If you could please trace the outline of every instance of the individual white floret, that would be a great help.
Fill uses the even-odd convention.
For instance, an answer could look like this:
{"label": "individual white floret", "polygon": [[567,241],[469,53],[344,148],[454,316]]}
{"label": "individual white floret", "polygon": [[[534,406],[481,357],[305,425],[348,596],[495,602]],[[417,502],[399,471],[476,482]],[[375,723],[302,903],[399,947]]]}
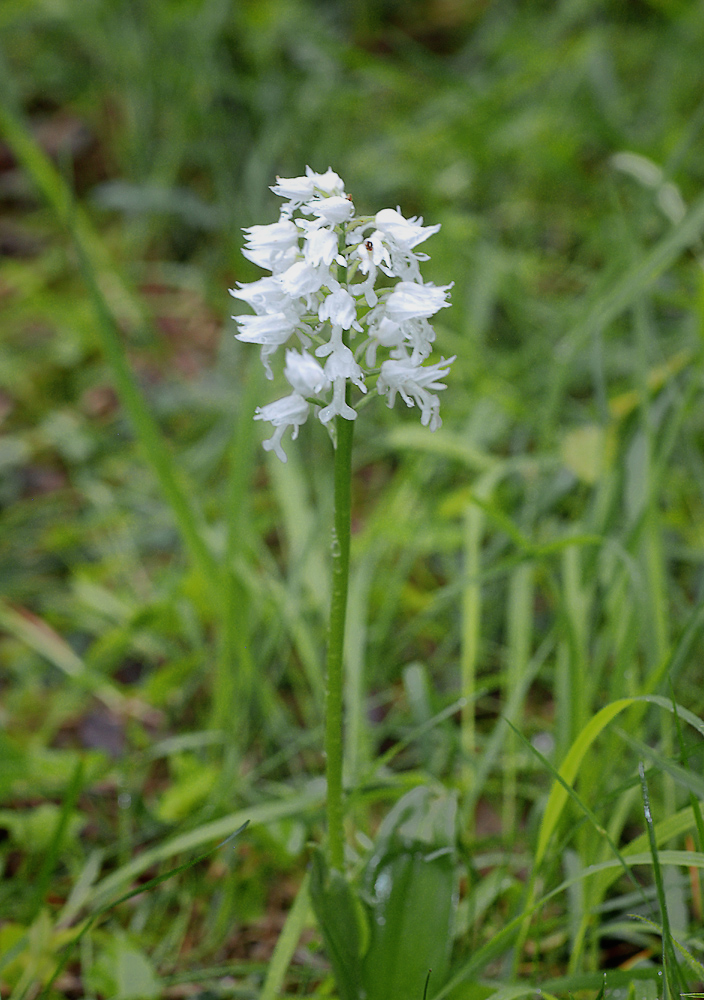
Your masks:
{"label": "individual white floret", "polygon": [[421,409],[421,423],[432,431],[438,429],[442,423],[439,413],[439,399],[431,390],[440,391],[446,389],[446,385],[438,380],[447,376],[450,370],[449,366],[455,360],[455,355],[447,360],[443,359],[438,363],[424,367],[413,365],[409,359],[399,360],[388,360],[383,363],[377,384],[377,389],[380,394],[386,394],[388,406],[393,407],[397,391],[409,407],[416,405]]}
{"label": "individual white floret", "polygon": [[344,196],[344,184],[341,178],[330,168],[323,174],[316,173],[307,165],[305,176],[290,178],[277,177],[277,183],[270,187],[272,191],[279,196],[289,200],[282,206],[282,215],[289,218],[294,211],[307,203],[316,196]]}
{"label": "individual white floret", "polygon": [[401,281],[395,286],[385,302],[385,312],[389,319],[400,323],[410,319],[430,317],[442,308],[450,306],[447,296],[452,284],[445,286],[436,286],[432,283],[422,284],[414,282]]}
{"label": "individual white floret", "polygon": [[299,232],[295,224],[288,220],[284,220],[267,225],[256,225],[242,230],[247,234],[245,248],[241,251],[245,257],[259,266],[272,271],[280,270],[286,262],[290,261],[298,246]]}
{"label": "individual white floret", "polygon": [[377,229],[369,239],[373,242],[379,239],[386,245],[390,254],[390,264],[382,264],[381,268],[386,274],[400,278],[402,280],[423,283],[419,263],[428,259],[427,254],[413,251],[415,247],[440,229],[440,225],[426,227],[422,225],[422,218],[405,219],[398,210],[385,209],[378,213],[375,218]]}
{"label": "individual white floret", "polygon": [[[404,346],[410,346],[412,351],[411,360],[413,364],[419,364],[431,355],[432,345],[435,340],[435,331],[426,318],[414,318],[404,322],[401,326],[404,336]],[[391,357],[401,357],[392,346]]]}
{"label": "individual white floret", "polygon": [[274,425],[275,431],[272,437],[263,442],[264,449],[268,451],[273,450],[281,461],[287,463],[287,458],[281,443],[283,435],[288,427],[292,427],[292,440],[297,439],[299,428],[307,419],[310,407],[306,400],[299,393],[295,392],[290,395],[282,398],[255,410],[254,419],[269,421]]}
{"label": "individual white floret", "polygon": [[291,178],[283,178],[277,176],[277,183],[269,188],[273,193],[281,197],[288,199],[291,210],[309,200],[313,197],[314,187],[314,179],[310,176],[306,176]]}
{"label": "individual white floret", "polygon": [[405,338],[403,327],[399,324],[391,321],[381,313],[379,322],[369,322],[369,329],[370,337],[366,348],[365,359],[367,366],[371,368],[376,365],[376,357],[378,346],[389,348],[398,347],[404,344]]}
{"label": "individual white floret", "polygon": [[392,358],[403,358],[407,356],[407,346],[412,350],[412,364],[419,364],[431,354],[435,333],[427,319],[423,317],[413,317],[401,319],[398,313],[395,319],[389,319],[386,300],[370,311],[366,318],[370,336],[366,356],[368,365],[373,366],[376,362],[376,352],[379,345],[390,349]]}
{"label": "individual white floret", "polygon": [[[333,417],[338,415],[350,420],[356,419],[356,411],[346,402],[345,393],[348,380],[357,385],[363,393],[367,391],[363,381],[363,374],[362,370],[355,360],[352,351],[341,342],[339,328],[333,328],[333,349],[329,352],[329,356],[324,368],[325,374],[333,386],[333,400],[329,405],[320,411],[319,418],[324,424],[329,422]],[[320,347],[317,353],[322,353]]]}
{"label": "individual white floret", "polygon": [[288,302],[288,296],[282,287],[279,280],[270,275],[248,283],[237,283],[237,289],[229,289],[230,294],[234,297],[248,303],[258,315],[281,311]]}
{"label": "individual white floret", "polygon": [[355,248],[354,255],[358,257],[360,261],[359,269],[362,274],[366,274],[383,263],[390,267],[391,263],[388,247],[384,243],[380,233],[375,231],[372,235],[364,240]]}
{"label": "individual white floret", "polygon": [[413,248],[440,230],[440,224],[424,227],[422,218],[414,217],[407,219],[402,216],[399,209],[383,209],[375,215],[375,227],[382,233],[384,237],[392,239],[399,247],[407,249]]}
{"label": "individual white floret", "polygon": [[356,303],[348,291],[342,288],[338,289],[325,297],[319,307],[318,316],[321,322],[330,321],[332,325],[347,330],[354,326],[358,330],[362,329],[356,321]]}
{"label": "individual white floret", "polygon": [[354,215],[354,204],[347,196],[331,196],[311,200],[302,209],[307,214],[312,214],[328,224],[335,225],[346,222]]}
{"label": "individual white floret", "polygon": [[315,396],[328,390],[331,383],[320,364],[310,355],[305,351],[300,352],[289,348],[286,352],[286,361],[284,371],[284,376],[295,391],[304,397]]}
{"label": "individual white floret", "polygon": [[329,267],[336,258],[338,251],[338,240],[336,234],[330,229],[323,227],[309,229],[305,236],[305,245],[304,250],[306,261],[313,266],[324,265]]}
{"label": "individual white floret", "polygon": [[298,260],[276,277],[282,289],[288,297],[295,299],[315,293],[330,280],[330,273],[329,268],[322,266],[318,267],[306,260]]}
{"label": "individual white floret", "polygon": [[279,312],[258,316],[243,315],[234,317],[240,327],[240,332],[236,335],[236,339],[248,343],[261,344],[261,358],[267,378],[273,379],[273,372],[268,360],[278,347],[286,342],[294,331],[297,325],[297,319],[284,312]]}
{"label": "individual white floret", "polygon": [[367,276],[366,280],[354,286],[354,293],[359,296],[363,294],[368,306],[374,306],[379,299],[374,289],[378,266],[387,274],[390,274],[391,262],[388,248],[384,245],[380,233],[374,232],[370,237],[364,240],[356,247],[351,256],[360,260],[359,271]]}
{"label": "individual white floret", "polygon": [[327,196],[339,195],[340,197],[345,195],[344,183],[340,176],[329,167],[327,171],[323,174],[315,173],[310,167],[306,167],[306,175],[312,179],[314,184],[314,191],[323,193]]}

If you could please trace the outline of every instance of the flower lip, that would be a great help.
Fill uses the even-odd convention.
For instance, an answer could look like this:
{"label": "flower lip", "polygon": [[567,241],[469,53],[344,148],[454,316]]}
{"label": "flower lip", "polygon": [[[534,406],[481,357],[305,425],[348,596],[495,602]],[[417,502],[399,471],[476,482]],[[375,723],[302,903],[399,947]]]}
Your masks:
{"label": "flower lip", "polygon": [[371,268],[384,264],[391,268],[391,261],[388,247],[384,246],[382,233],[376,230],[356,247],[353,253],[360,259],[360,268],[361,273],[368,274]]}

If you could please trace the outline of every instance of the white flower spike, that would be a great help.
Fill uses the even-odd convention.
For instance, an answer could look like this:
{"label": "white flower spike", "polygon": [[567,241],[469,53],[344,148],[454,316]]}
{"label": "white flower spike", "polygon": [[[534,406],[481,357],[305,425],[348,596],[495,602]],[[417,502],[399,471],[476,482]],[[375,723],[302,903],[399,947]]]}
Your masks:
{"label": "white flower spike", "polygon": [[[355,218],[355,208],[341,178],[330,168],[322,175],[307,167],[304,177],[278,178],[270,190],[285,200],[277,223],[247,227],[243,256],[271,273],[251,283],[239,283],[230,293],[250,306],[256,315],[236,315],[239,341],[260,344],[262,361],[268,378],[273,378],[270,358],[294,337],[305,348],[315,342],[315,355],[286,347],[284,376],[294,392],[256,410],[255,419],[271,422],[275,434],[263,444],[285,462],[282,437],[290,426],[293,440],[312,410],[325,426],[337,417],[352,421],[358,417],[348,390],[352,385],[364,394],[372,382],[391,408],[398,393],[408,406],[419,406],[422,424],[435,431],[441,424],[437,392],[446,388],[444,381],[454,357],[434,364],[421,364],[430,356],[436,335],[428,320],[446,306],[451,285],[439,286],[423,281],[419,263],[429,258],[414,249],[439,230],[440,225],[424,226],[421,218],[404,218],[399,209],[384,209],[372,217]],[[376,288],[379,273],[397,282],[390,287]],[[352,350],[351,341],[361,333],[359,344]],[[377,353],[383,352],[378,369]]]}

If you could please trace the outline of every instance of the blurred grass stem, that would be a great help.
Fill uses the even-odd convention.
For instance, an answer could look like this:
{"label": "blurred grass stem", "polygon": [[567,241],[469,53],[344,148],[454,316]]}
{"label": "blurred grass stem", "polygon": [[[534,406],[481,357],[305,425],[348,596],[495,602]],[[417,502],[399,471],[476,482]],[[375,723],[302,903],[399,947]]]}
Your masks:
{"label": "blurred grass stem", "polygon": [[[476,777],[476,730],[475,725],[476,673],[481,627],[481,587],[478,579],[481,569],[481,542],[484,520],[483,510],[474,505],[469,505],[465,511],[463,536],[466,582],[463,589],[462,602],[461,691],[464,702],[461,714],[461,736],[463,785],[470,801]],[[473,825],[473,817],[467,816],[466,821]]]}

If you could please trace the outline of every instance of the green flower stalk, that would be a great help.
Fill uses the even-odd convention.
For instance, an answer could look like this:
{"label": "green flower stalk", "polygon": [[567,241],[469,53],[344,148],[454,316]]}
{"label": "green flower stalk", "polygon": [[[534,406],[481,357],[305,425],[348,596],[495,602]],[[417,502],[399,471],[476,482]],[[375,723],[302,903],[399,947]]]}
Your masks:
{"label": "green flower stalk", "polygon": [[[273,379],[271,359],[278,349],[296,338],[301,349],[286,347],[284,376],[293,392],[256,410],[255,419],[271,422],[275,432],[263,445],[286,463],[282,437],[290,426],[293,440],[313,409],[335,443],[331,610],[327,663],[325,743],[327,788],[328,851],[330,865],[341,872],[344,863],[343,732],[343,656],[349,572],[352,440],[357,401],[373,387],[392,407],[398,394],[409,407],[419,406],[422,424],[435,431],[441,424],[438,393],[455,357],[427,364],[436,335],[428,319],[447,306],[450,287],[422,281],[419,264],[428,257],[414,249],[439,230],[440,225],[425,227],[421,218],[404,219],[399,210],[385,209],[370,217],[356,217],[354,205],[340,177],[330,169],[319,175],[307,167],[305,177],[279,178],[271,190],[286,200],[277,223],[248,227],[244,256],[271,273],[253,282],[239,284],[230,293],[250,305],[255,315],[236,315],[239,341],[258,344],[267,377]],[[379,274],[397,281],[375,288]]]}

